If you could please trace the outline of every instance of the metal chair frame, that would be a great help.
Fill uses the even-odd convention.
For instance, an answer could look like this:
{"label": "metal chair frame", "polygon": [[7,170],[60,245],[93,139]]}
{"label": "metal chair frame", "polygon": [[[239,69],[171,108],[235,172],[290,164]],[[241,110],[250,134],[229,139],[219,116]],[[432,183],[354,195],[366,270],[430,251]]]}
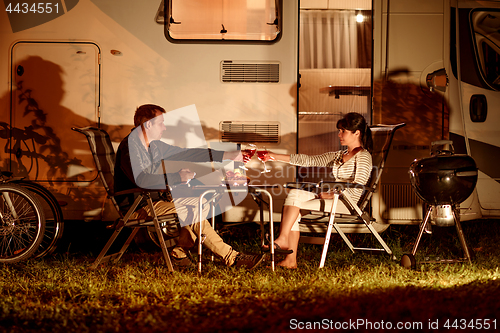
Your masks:
{"label": "metal chair frame", "polygon": [[[370,203],[373,194],[377,189],[390,148],[396,130],[406,125],[402,123],[395,125],[375,125],[371,127],[374,144],[372,156],[373,162],[373,167],[371,176],[367,185],[363,186],[365,190],[357,204],[344,189],[358,185],[359,184],[330,181],[320,181],[316,183],[310,182],[301,182],[287,183],[285,187],[300,189],[317,192],[322,192],[334,188],[341,189],[334,194],[332,209],[330,212],[315,212],[302,216],[299,226],[301,233],[308,232],[321,233],[325,233],[325,237],[313,237],[301,236],[300,242],[307,243],[319,244],[323,243],[323,249],[319,268],[325,267],[324,266],[330,240],[331,234],[334,230],[338,233],[353,253],[357,251],[384,252],[394,257],[391,250],[373,226],[374,220],[371,216],[370,211]],[[380,248],[369,248],[355,247],[348,238],[342,227],[354,227],[358,230],[371,233],[382,247]],[[342,201],[352,214],[349,215],[334,213],[338,204],[338,200]]]}
{"label": "metal chair frame", "polygon": [[[154,229],[159,244],[169,271],[174,271],[173,266],[168,251],[164,233],[162,228],[176,228],[180,231],[180,225],[177,214],[167,214],[159,216],[155,212],[151,196],[151,192],[157,192],[157,190],[136,189],[127,191],[114,192],[113,187],[113,181],[115,161],[115,153],[108,133],[102,129],[90,126],[82,128],[72,128],[72,130],[79,132],[85,135],[89,143],[89,146],[93,156],[99,176],[106,190],[108,199],[110,199],[120,217],[112,226],[115,230],[91,267],[93,269],[97,268],[101,263],[106,263],[110,261],[117,262],[125,252],[135,237],[140,228]],[[125,213],[121,211],[114,197],[123,194],[132,194],[130,193],[138,194],[132,205]],[[118,252],[108,254],[108,252],[117,239],[119,235],[124,228],[133,228],[132,232],[123,244]],[[146,219],[132,219],[131,217],[144,200],[147,203],[153,216],[151,216]],[[170,246],[176,242],[169,242]]]}

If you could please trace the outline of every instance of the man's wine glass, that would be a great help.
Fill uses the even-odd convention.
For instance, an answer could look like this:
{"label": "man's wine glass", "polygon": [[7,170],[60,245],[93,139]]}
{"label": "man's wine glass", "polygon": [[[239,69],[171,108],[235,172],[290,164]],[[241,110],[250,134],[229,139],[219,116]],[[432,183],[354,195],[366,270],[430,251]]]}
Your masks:
{"label": "man's wine glass", "polygon": [[[257,150],[255,145],[251,144],[249,144],[249,145],[244,148],[246,149],[242,149],[241,152],[243,156],[244,159],[248,158],[249,161],[252,157],[253,157]],[[240,168],[244,170],[248,170],[248,168],[243,164]]]}

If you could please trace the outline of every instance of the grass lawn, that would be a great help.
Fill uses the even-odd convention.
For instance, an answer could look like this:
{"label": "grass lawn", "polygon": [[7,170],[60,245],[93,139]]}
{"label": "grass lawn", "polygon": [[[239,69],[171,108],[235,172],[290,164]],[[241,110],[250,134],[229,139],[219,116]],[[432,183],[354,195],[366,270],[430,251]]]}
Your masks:
{"label": "grass lawn", "polygon": [[[303,328],[312,331],[331,330],[359,332],[368,331],[398,331],[398,326],[413,331],[475,331],[481,326],[493,331],[500,327],[500,281],[499,260],[500,221],[463,222],[464,231],[474,256],[473,263],[437,264],[418,264],[417,271],[400,267],[399,262],[382,255],[352,254],[337,235],[333,236],[325,268],[317,269],[322,247],[313,245],[300,245],[299,270],[278,269],[272,272],[267,261],[253,271],[224,267],[220,261],[211,262],[206,257],[202,275],[198,275],[195,267],[169,274],[158,251],[143,252],[137,247],[131,248],[118,264],[101,267],[94,271],[89,268],[103,244],[100,238],[81,238],[91,248],[68,246],[52,256],[0,267],[0,332],[288,332]],[[421,261],[428,257],[455,258],[462,255],[454,227],[434,228],[433,236],[424,236],[416,258]],[[382,235],[397,257],[410,252],[418,231],[418,226],[392,226]],[[222,234],[225,240],[239,250],[258,253],[258,227],[247,226],[230,229]],[[371,238],[364,235],[350,235],[354,240],[369,245]]]}

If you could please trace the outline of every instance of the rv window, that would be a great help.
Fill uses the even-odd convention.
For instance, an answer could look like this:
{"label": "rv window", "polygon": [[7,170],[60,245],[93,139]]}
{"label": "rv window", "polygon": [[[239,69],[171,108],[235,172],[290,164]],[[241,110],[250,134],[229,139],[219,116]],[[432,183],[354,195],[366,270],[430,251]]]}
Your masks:
{"label": "rv window", "polygon": [[221,0],[217,1],[209,0],[164,0],[163,17],[157,16],[157,22],[164,23],[166,38],[172,42],[187,41],[215,41],[219,42],[244,41],[274,42],[280,39],[281,33],[281,18],[282,0]]}
{"label": "rv window", "polygon": [[484,74],[488,83],[492,85],[495,89],[500,90],[500,58],[499,53],[496,52],[491,46],[486,43],[482,43],[483,62],[484,62],[483,68]]}
{"label": "rv window", "polygon": [[472,19],[477,53],[482,75],[486,82],[493,88],[500,91],[500,36],[499,32],[500,24],[500,11],[477,11],[472,13]]}
{"label": "rv window", "polygon": [[300,44],[299,69],[351,68],[371,68],[372,38],[372,28],[371,17],[372,15],[370,10],[345,10],[331,9],[327,10],[300,10]]}

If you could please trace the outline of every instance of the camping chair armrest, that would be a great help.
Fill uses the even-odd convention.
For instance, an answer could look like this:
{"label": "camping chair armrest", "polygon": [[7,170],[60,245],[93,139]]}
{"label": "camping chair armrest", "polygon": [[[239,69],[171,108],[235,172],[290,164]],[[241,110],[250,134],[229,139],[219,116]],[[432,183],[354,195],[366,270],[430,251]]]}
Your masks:
{"label": "camping chair armrest", "polygon": [[144,193],[161,192],[166,192],[170,190],[164,189],[147,189],[139,188],[135,188],[133,189],[124,190],[113,193],[113,196],[123,195],[137,193],[141,193],[146,194]]}
{"label": "camping chair armrest", "polygon": [[288,182],[283,186],[288,189],[298,189],[306,191],[318,193],[323,192],[330,190],[342,190],[349,187],[351,183],[344,182],[338,181],[329,181],[327,182],[323,181],[318,182]]}
{"label": "camping chair armrest", "polygon": [[329,190],[333,189],[335,190],[344,191],[345,189],[354,188],[361,188],[365,191],[374,191],[374,188],[372,188],[366,185],[364,185],[357,183],[352,182],[330,181],[321,181],[319,182],[318,183],[318,187],[324,190],[324,189]]}
{"label": "camping chair armrest", "polygon": [[284,188],[291,189],[297,189],[314,192],[315,191],[317,191],[318,187],[318,183],[312,182],[288,182],[284,184]]}
{"label": "camping chair armrest", "polygon": [[349,188],[355,188],[358,186],[362,187],[366,191],[374,191],[374,189],[367,186],[351,182],[333,181],[321,181],[316,183],[314,182],[288,182],[283,186],[288,189],[298,189],[317,193],[324,192],[331,190],[343,191]]}

